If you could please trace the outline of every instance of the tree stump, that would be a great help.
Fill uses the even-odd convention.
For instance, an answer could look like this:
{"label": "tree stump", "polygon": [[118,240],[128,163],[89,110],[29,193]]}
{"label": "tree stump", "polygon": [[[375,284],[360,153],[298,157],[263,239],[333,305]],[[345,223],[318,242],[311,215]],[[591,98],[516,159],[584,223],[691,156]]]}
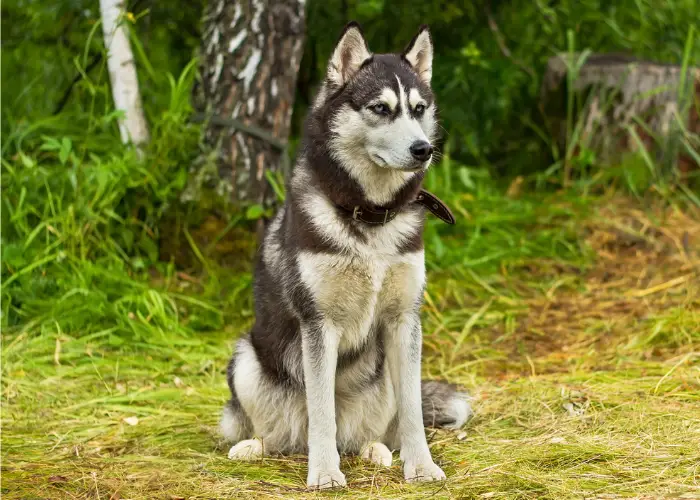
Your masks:
{"label": "tree stump", "polygon": [[[541,90],[541,105],[550,133],[555,139],[560,151],[565,151],[565,169],[570,169],[570,161],[586,150],[592,153],[597,164],[609,164],[618,163],[626,152],[639,152],[643,146],[651,158],[660,165],[677,167],[684,172],[698,168],[697,156],[700,133],[700,120],[698,116],[700,101],[700,69],[691,66],[685,74],[680,66],[640,60],[625,55],[613,54],[593,54],[588,56],[578,70],[568,71],[575,67],[580,55],[566,53],[549,59]],[[569,105],[569,90],[575,94],[578,105],[572,110]]]}

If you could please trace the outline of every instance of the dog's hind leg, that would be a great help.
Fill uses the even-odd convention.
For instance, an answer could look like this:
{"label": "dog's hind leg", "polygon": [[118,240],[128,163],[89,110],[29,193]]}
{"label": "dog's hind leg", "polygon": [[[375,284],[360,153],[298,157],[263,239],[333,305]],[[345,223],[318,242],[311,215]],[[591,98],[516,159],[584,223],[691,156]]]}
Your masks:
{"label": "dog's hind leg", "polygon": [[222,435],[230,442],[237,442],[251,437],[253,427],[251,422],[240,403],[235,388],[234,383],[235,353],[229,362],[227,369],[227,379],[229,387],[231,391],[231,399],[225,404],[220,424],[220,430]]}
{"label": "dog's hind leg", "polygon": [[262,458],[264,453],[263,444],[260,439],[255,438],[253,439],[248,439],[240,441],[231,448],[228,454],[228,458],[234,460],[253,460]]}
{"label": "dog's hind leg", "polygon": [[262,441],[256,438],[252,439],[245,439],[251,437],[253,426],[248,416],[241,405],[237,395],[234,382],[235,364],[235,353],[229,362],[227,369],[227,380],[232,396],[225,406],[220,424],[220,428],[221,432],[228,441],[236,443],[230,450],[228,454],[228,458],[234,460],[252,460],[262,458],[263,454],[263,446]]}
{"label": "dog's hind leg", "polygon": [[360,453],[360,457],[365,460],[387,467],[392,466],[393,455],[389,448],[384,444],[380,442],[372,442],[365,446]]}
{"label": "dog's hind leg", "polygon": [[423,420],[424,426],[429,427],[436,427],[450,429],[460,429],[472,415],[472,411],[469,397],[466,393],[458,392],[455,386],[444,382],[436,381],[422,381],[421,386],[421,393]]}
{"label": "dog's hind leg", "polygon": [[277,383],[265,374],[254,350],[249,337],[243,337],[238,341],[234,361],[229,362],[228,379],[232,397],[224,409],[221,428],[225,437],[234,444],[229,453],[231,459],[254,459],[264,455],[302,452],[306,450],[308,421],[305,398],[302,391]]}

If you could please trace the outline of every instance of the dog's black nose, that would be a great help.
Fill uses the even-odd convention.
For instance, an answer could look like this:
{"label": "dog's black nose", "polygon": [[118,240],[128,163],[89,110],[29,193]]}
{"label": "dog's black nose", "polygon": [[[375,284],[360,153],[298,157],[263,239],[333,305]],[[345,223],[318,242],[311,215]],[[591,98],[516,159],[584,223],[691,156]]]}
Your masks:
{"label": "dog's black nose", "polygon": [[420,161],[427,161],[431,156],[433,151],[433,147],[428,142],[420,140],[413,143],[409,148],[411,153],[414,158]]}

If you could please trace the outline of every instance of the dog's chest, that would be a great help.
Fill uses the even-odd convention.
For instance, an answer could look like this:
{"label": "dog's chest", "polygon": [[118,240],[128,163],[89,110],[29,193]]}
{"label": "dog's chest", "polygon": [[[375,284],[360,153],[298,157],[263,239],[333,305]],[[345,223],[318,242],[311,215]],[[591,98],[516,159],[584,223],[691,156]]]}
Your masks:
{"label": "dog's chest", "polygon": [[325,325],[339,336],[340,353],[359,349],[366,343],[372,329],[394,318],[400,311],[414,306],[423,286],[424,269],[422,252],[418,254],[412,254],[387,258],[363,258],[356,256],[302,253],[299,260],[302,278],[312,294]]}

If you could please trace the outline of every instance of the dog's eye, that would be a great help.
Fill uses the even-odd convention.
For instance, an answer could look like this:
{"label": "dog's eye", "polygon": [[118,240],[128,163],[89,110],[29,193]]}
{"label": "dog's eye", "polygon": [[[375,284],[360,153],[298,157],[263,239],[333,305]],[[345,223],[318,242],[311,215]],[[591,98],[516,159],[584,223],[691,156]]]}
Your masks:
{"label": "dog's eye", "polygon": [[386,104],[380,103],[370,106],[370,109],[375,113],[381,115],[387,115],[391,112],[389,108]]}
{"label": "dog's eye", "polygon": [[421,104],[419,104],[414,108],[414,112],[417,116],[421,116],[424,113],[426,108],[425,105]]}

